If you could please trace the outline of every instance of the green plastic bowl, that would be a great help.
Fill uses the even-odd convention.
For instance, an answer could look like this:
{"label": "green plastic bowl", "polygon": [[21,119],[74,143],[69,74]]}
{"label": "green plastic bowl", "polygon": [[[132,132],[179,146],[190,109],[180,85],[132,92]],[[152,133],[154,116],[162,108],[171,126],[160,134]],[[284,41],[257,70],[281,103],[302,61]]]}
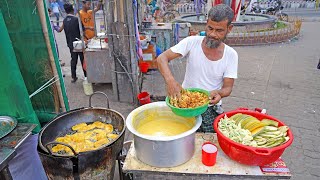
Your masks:
{"label": "green plastic bowl", "polygon": [[[194,117],[200,115],[206,111],[208,107],[209,101],[205,104],[204,105],[193,108],[179,108],[175,107],[169,103],[171,102],[169,101],[170,97],[167,96],[166,99],[166,104],[171,108],[172,112],[176,114],[177,115],[185,117]],[[209,96],[209,92],[205,90],[197,88],[189,88],[185,90],[196,92],[200,92],[206,94],[208,96]]]}

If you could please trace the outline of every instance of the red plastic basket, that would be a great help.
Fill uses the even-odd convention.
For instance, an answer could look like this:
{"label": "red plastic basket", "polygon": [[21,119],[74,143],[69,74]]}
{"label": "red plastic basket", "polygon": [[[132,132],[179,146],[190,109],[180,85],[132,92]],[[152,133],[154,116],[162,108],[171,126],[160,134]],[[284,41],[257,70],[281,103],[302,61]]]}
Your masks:
{"label": "red plastic basket", "polygon": [[255,165],[260,166],[271,163],[277,160],[282,154],[286,148],[292,144],[293,140],[293,136],[292,132],[289,127],[288,134],[290,139],[286,143],[276,147],[270,148],[259,148],[247,146],[233,141],[221,133],[218,128],[218,122],[226,115],[229,117],[237,113],[247,114],[255,117],[259,120],[266,119],[270,119],[279,122],[279,126],[285,125],[284,123],[277,119],[271,116],[258,112],[247,110],[236,110],[227,112],[220,115],[215,119],[214,124],[214,130],[216,131],[219,144],[224,153],[232,159],[240,163],[248,165]]}

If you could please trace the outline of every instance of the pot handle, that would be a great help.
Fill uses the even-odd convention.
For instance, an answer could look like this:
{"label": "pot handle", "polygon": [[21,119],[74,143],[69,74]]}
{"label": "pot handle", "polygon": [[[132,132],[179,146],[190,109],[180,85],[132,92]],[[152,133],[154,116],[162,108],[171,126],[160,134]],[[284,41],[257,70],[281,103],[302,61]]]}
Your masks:
{"label": "pot handle", "polygon": [[269,149],[255,149],[253,150],[252,150],[255,154],[263,156],[269,156],[273,151]]}
{"label": "pot handle", "polygon": [[55,119],[64,115],[71,112],[79,110],[84,109],[84,107],[80,107],[80,108],[73,109],[68,111],[62,112],[56,115],[53,119]]}
{"label": "pot handle", "polygon": [[107,100],[107,108],[110,109],[109,104],[109,100],[108,96],[103,92],[98,91],[94,92],[91,96],[90,94],[89,101],[89,107],[93,107],[91,105],[91,100],[93,95],[97,94],[101,94],[105,96]]}
{"label": "pot handle", "polygon": [[266,114],[266,109],[256,108],[254,110],[250,110],[249,108],[244,107],[240,107],[235,110],[238,110],[252,111],[258,112],[264,114]]}
{"label": "pot handle", "polygon": [[55,142],[50,142],[45,145],[45,147],[48,151],[51,156],[53,154],[51,150],[48,146],[51,145],[58,145],[58,144],[66,146],[71,149],[72,153],[73,151],[74,156],[78,155],[74,149],[69,145],[61,142],[59,142],[53,141]]}

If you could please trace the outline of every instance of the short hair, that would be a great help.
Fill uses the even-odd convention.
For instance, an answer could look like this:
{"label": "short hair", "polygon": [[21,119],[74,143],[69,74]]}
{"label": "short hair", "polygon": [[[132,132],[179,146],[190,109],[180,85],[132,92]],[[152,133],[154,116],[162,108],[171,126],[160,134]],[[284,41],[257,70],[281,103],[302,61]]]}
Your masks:
{"label": "short hair", "polygon": [[223,4],[219,4],[212,7],[209,11],[208,15],[208,19],[209,19],[216,22],[220,22],[226,20],[228,20],[228,26],[231,23],[234,17],[234,13],[232,9],[227,5]]}
{"label": "short hair", "polygon": [[66,13],[70,13],[74,11],[74,8],[73,7],[70,3],[66,3],[63,5]]}

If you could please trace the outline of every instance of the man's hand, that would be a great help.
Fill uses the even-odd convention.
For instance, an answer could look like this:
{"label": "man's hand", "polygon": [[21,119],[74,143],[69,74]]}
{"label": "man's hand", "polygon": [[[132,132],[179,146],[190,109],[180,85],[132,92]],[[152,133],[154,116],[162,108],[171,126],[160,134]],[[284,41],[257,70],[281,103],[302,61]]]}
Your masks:
{"label": "man's hand", "polygon": [[182,89],[181,85],[175,80],[171,72],[168,64],[170,60],[172,60],[181,56],[181,54],[175,53],[168,49],[157,57],[156,61],[158,68],[166,83],[167,89],[167,93],[169,97],[173,98],[178,97],[176,98],[180,98],[180,93]]}
{"label": "man's hand", "polygon": [[57,30],[55,31],[60,32],[60,27],[58,26],[53,26],[54,30]]}
{"label": "man's hand", "polygon": [[180,98],[181,94],[181,90],[183,89],[182,86],[176,81],[174,80],[166,84],[167,92],[168,96],[172,98]]}
{"label": "man's hand", "polygon": [[218,90],[214,90],[210,92],[210,97],[209,95],[210,102],[208,103],[212,104],[216,104],[220,101],[222,97],[221,96],[218,92]]}

